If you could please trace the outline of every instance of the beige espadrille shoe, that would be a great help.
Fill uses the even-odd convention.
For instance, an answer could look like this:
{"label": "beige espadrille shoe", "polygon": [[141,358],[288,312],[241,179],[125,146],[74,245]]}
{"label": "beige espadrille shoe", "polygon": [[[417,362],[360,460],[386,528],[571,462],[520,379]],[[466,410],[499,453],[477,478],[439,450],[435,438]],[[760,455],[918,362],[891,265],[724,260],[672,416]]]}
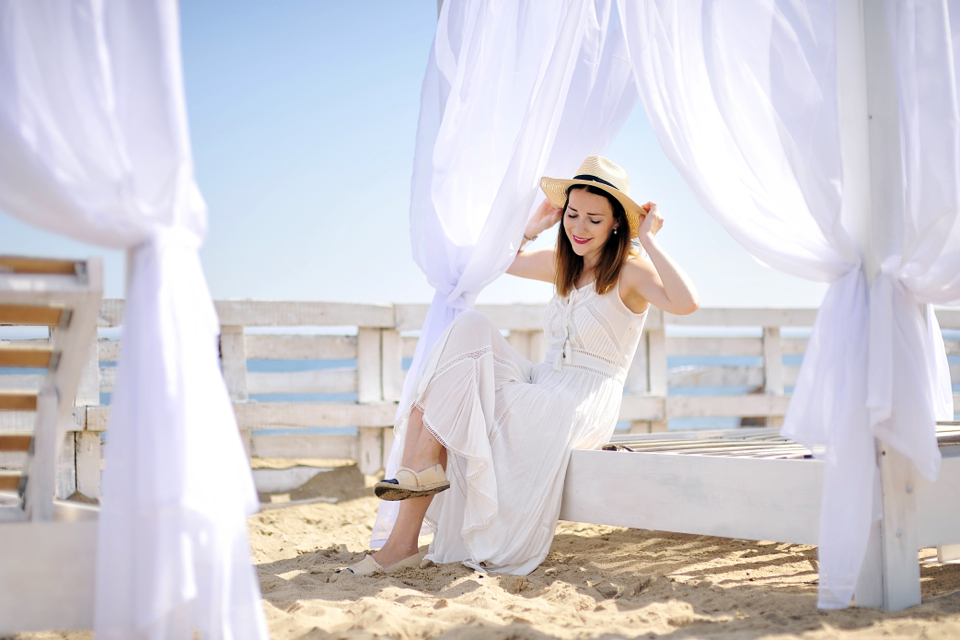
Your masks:
{"label": "beige espadrille shoe", "polygon": [[432,495],[447,490],[451,486],[440,463],[419,472],[401,466],[397,471],[395,479],[388,479],[378,482],[375,486],[375,495],[383,500],[395,501]]}
{"label": "beige espadrille shoe", "polygon": [[423,559],[419,553],[416,553],[388,567],[384,568],[374,559],[372,555],[368,555],[361,561],[336,572],[340,574],[352,574],[360,576],[368,576],[380,573],[391,573],[409,568],[419,568]]}

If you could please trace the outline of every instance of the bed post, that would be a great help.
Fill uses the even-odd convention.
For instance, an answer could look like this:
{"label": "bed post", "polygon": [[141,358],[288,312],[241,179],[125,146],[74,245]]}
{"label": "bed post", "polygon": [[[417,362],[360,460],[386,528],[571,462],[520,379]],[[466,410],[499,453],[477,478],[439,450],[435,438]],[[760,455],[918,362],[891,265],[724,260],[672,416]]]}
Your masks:
{"label": "bed post", "polygon": [[[844,218],[857,230],[868,287],[873,285],[883,256],[888,255],[900,234],[897,227],[902,211],[902,179],[898,98],[892,46],[884,3],[856,0],[840,0],[837,5],[837,61],[840,127],[844,180]],[[874,525],[855,594],[856,605],[895,610],[903,609],[920,603],[920,594],[914,470],[909,460],[878,439],[876,443],[884,519]]]}

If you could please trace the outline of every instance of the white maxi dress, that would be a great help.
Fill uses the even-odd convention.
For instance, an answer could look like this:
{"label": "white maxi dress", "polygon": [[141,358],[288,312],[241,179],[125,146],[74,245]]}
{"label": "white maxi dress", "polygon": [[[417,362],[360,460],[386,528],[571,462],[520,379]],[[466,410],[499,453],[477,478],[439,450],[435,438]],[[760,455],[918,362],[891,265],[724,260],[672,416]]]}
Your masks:
{"label": "white maxi dress", "polygon": [[638,344],[647,313],[635,314],[624,305],[616,287],[599,296],[592,282],[562,298],[554,295],[544,314],[544,330],[549,346],[545,361],[535,365],[519,354],[485,315],[471,310],[457,317],[431,350],[415,386],[416,400],[395,425],[396,436],[402,441],[413,405],[423,410],[425,427],[448,449],[447,473],[451,488],[435,496],[425,519],[437,529],[426,558],[438,563],[460,562],[477,569],[524,575],[534,570],[548,555],[559,516],[563,483],[571,449],[598,449],[608,442],[617,422],[625,378]]}

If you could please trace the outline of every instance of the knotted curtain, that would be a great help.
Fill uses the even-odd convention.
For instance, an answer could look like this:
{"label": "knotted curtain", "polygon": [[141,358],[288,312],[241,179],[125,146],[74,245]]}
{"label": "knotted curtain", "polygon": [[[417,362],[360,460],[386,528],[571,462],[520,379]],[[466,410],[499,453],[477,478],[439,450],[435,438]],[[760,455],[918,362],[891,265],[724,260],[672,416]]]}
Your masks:
{"label": "knotted curtain", "polygon": [[885,203],[890,233],[873,249],[881,252],[880,269],[870,287],[863,256],[872,222],[844,180],[844,132],[839,125],[848,105],[838,96],[837,2],[812,0],[801,4],[777,0],[727,3],[716,0],[654,1],[622,5],[643,103],[660,142],[705,207],[748,251],[763,263],[796,276],[831,283],[816,321],[785,422],[784,434],[812,448],[826,463],[820,530],[820,607],[848,607],[862,564],[872,521],[881,515],[873,436],[879,437],[909,457],[920,474],[935,480],[940,458],[935,435],[935,420],[953,417],[949,374],[935,315],[926,304],[960,299],[957,187],[957,117],[955,63],[956,16],[945,3],[887,2],[887,17],[892,36],[901,116],[904,201]]}
{"label": "knotted curtain", "polygon": [[246,516],[259,508],[256,493],[218,361],[218,323],[198,254],[206,229],[206,207],[195,182],[188,132],[180,57],[178,2],[174,0],[0,0],[0,209],[29,223],[88,243],[129,250],[126,305],[117,377],[109,420],[98,539],[95,626],[96,638],[190,639],[197,630],[204,638],[257,639],[268,638],[246,532]]}
{"label": "knotted curtain", "polygon": [[[541,175],[571,176],[586,156],[604,152],[638,100],[624,34],[614,0],[567,0],[551,2],[444,1],[422,88],[411,195],[410,222],[414,257],[436,291],[424,323],[404,389],[400,411],[413,400],[411,386],[428,351],[460,311],[471,308],[481,289],[505,272],[515,256],[529,215],[542,198],[538,188]],[[398,503],[381,503],[370,546],[381,546],[396,520]],[[398,464],[396,443],[386,466],[387,477],[392,477]]]}

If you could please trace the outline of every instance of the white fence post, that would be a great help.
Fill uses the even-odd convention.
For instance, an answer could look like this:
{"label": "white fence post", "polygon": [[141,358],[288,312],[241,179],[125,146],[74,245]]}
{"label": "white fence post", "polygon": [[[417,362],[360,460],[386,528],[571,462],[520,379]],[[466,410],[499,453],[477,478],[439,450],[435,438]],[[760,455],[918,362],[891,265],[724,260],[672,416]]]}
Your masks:
{"label": "white fence post", "polygon": [[[97,499],[101,498],[101,445],[100,432],[85,431],[75,432],[75,458],[76,478],[75,487],[78,492],[89,498]],[[82,372],[75,400],[75,406],[96,406],[100,404],[99,339],[91,347],[87,362]]]}
{"label": "white fence post", "polygon": [[[357,403],[362,404],[375,404],[383,401],[383,368],[382,331],[378,328],[359,327],[357,349]],[[382,427],[358,427],[359,446],[358,461],[358,469],[365,475],[374,475],[382,466]],[[388,380],[393,372],[387,374]]]}
{"label": "white fence post", "polygon": [[359,327],[358,331],[357,356],[357,402],[361,404],[368,404],[381,402],[383,398],[381,383],[382,378],[381,369],[381,331],[377,328]]}
{"label": "white fence post", "polygon": [[[659,322],[655,328],[651,328],[647,333],[647,366],[648,394],[666,399],[668,392],[666,337],[662,311],[658,309],[652,309],[659,317]],[[668,420],[650,421],[650,432],[666,432],[668,428]]]}
{"label": "white fence post", "polygon": [[[763,336],[764,390],[765,395],[784,396],[784,381],[782,356],[781,335],[780,327],[763,327]],[[766,425],[770,427],[783,427],[783,416],[767,416]]]}
{"label": "white fence post", "polygon": [[[232,402],[248,402],[246,350],[245,346],[244,327],[240,325],[221,325],[220,350],[223,375]],[[251,455],[251,436],[250,431],[241,429],[241,436],[248,459]]]}
{"label": "white fence post", "polygon": [[381,353],[382,357],[381,368],[383,401],[398,402],[401,396],[404,378],[402,363],[403,356],[402,349],[402,338],[399,331],[390,329],[382,329],[381,334]]}
{"label": "white fence post", "polygon": [[[648,358],[647,331],[642,337],[638,346],[626,378],[625,387],[628,394],[640,396],[647,394],[649,388],[648,383]],[[650,421],[641,421],[635,420],[630,422],[630,433],[648,433],[652,430]]]}

